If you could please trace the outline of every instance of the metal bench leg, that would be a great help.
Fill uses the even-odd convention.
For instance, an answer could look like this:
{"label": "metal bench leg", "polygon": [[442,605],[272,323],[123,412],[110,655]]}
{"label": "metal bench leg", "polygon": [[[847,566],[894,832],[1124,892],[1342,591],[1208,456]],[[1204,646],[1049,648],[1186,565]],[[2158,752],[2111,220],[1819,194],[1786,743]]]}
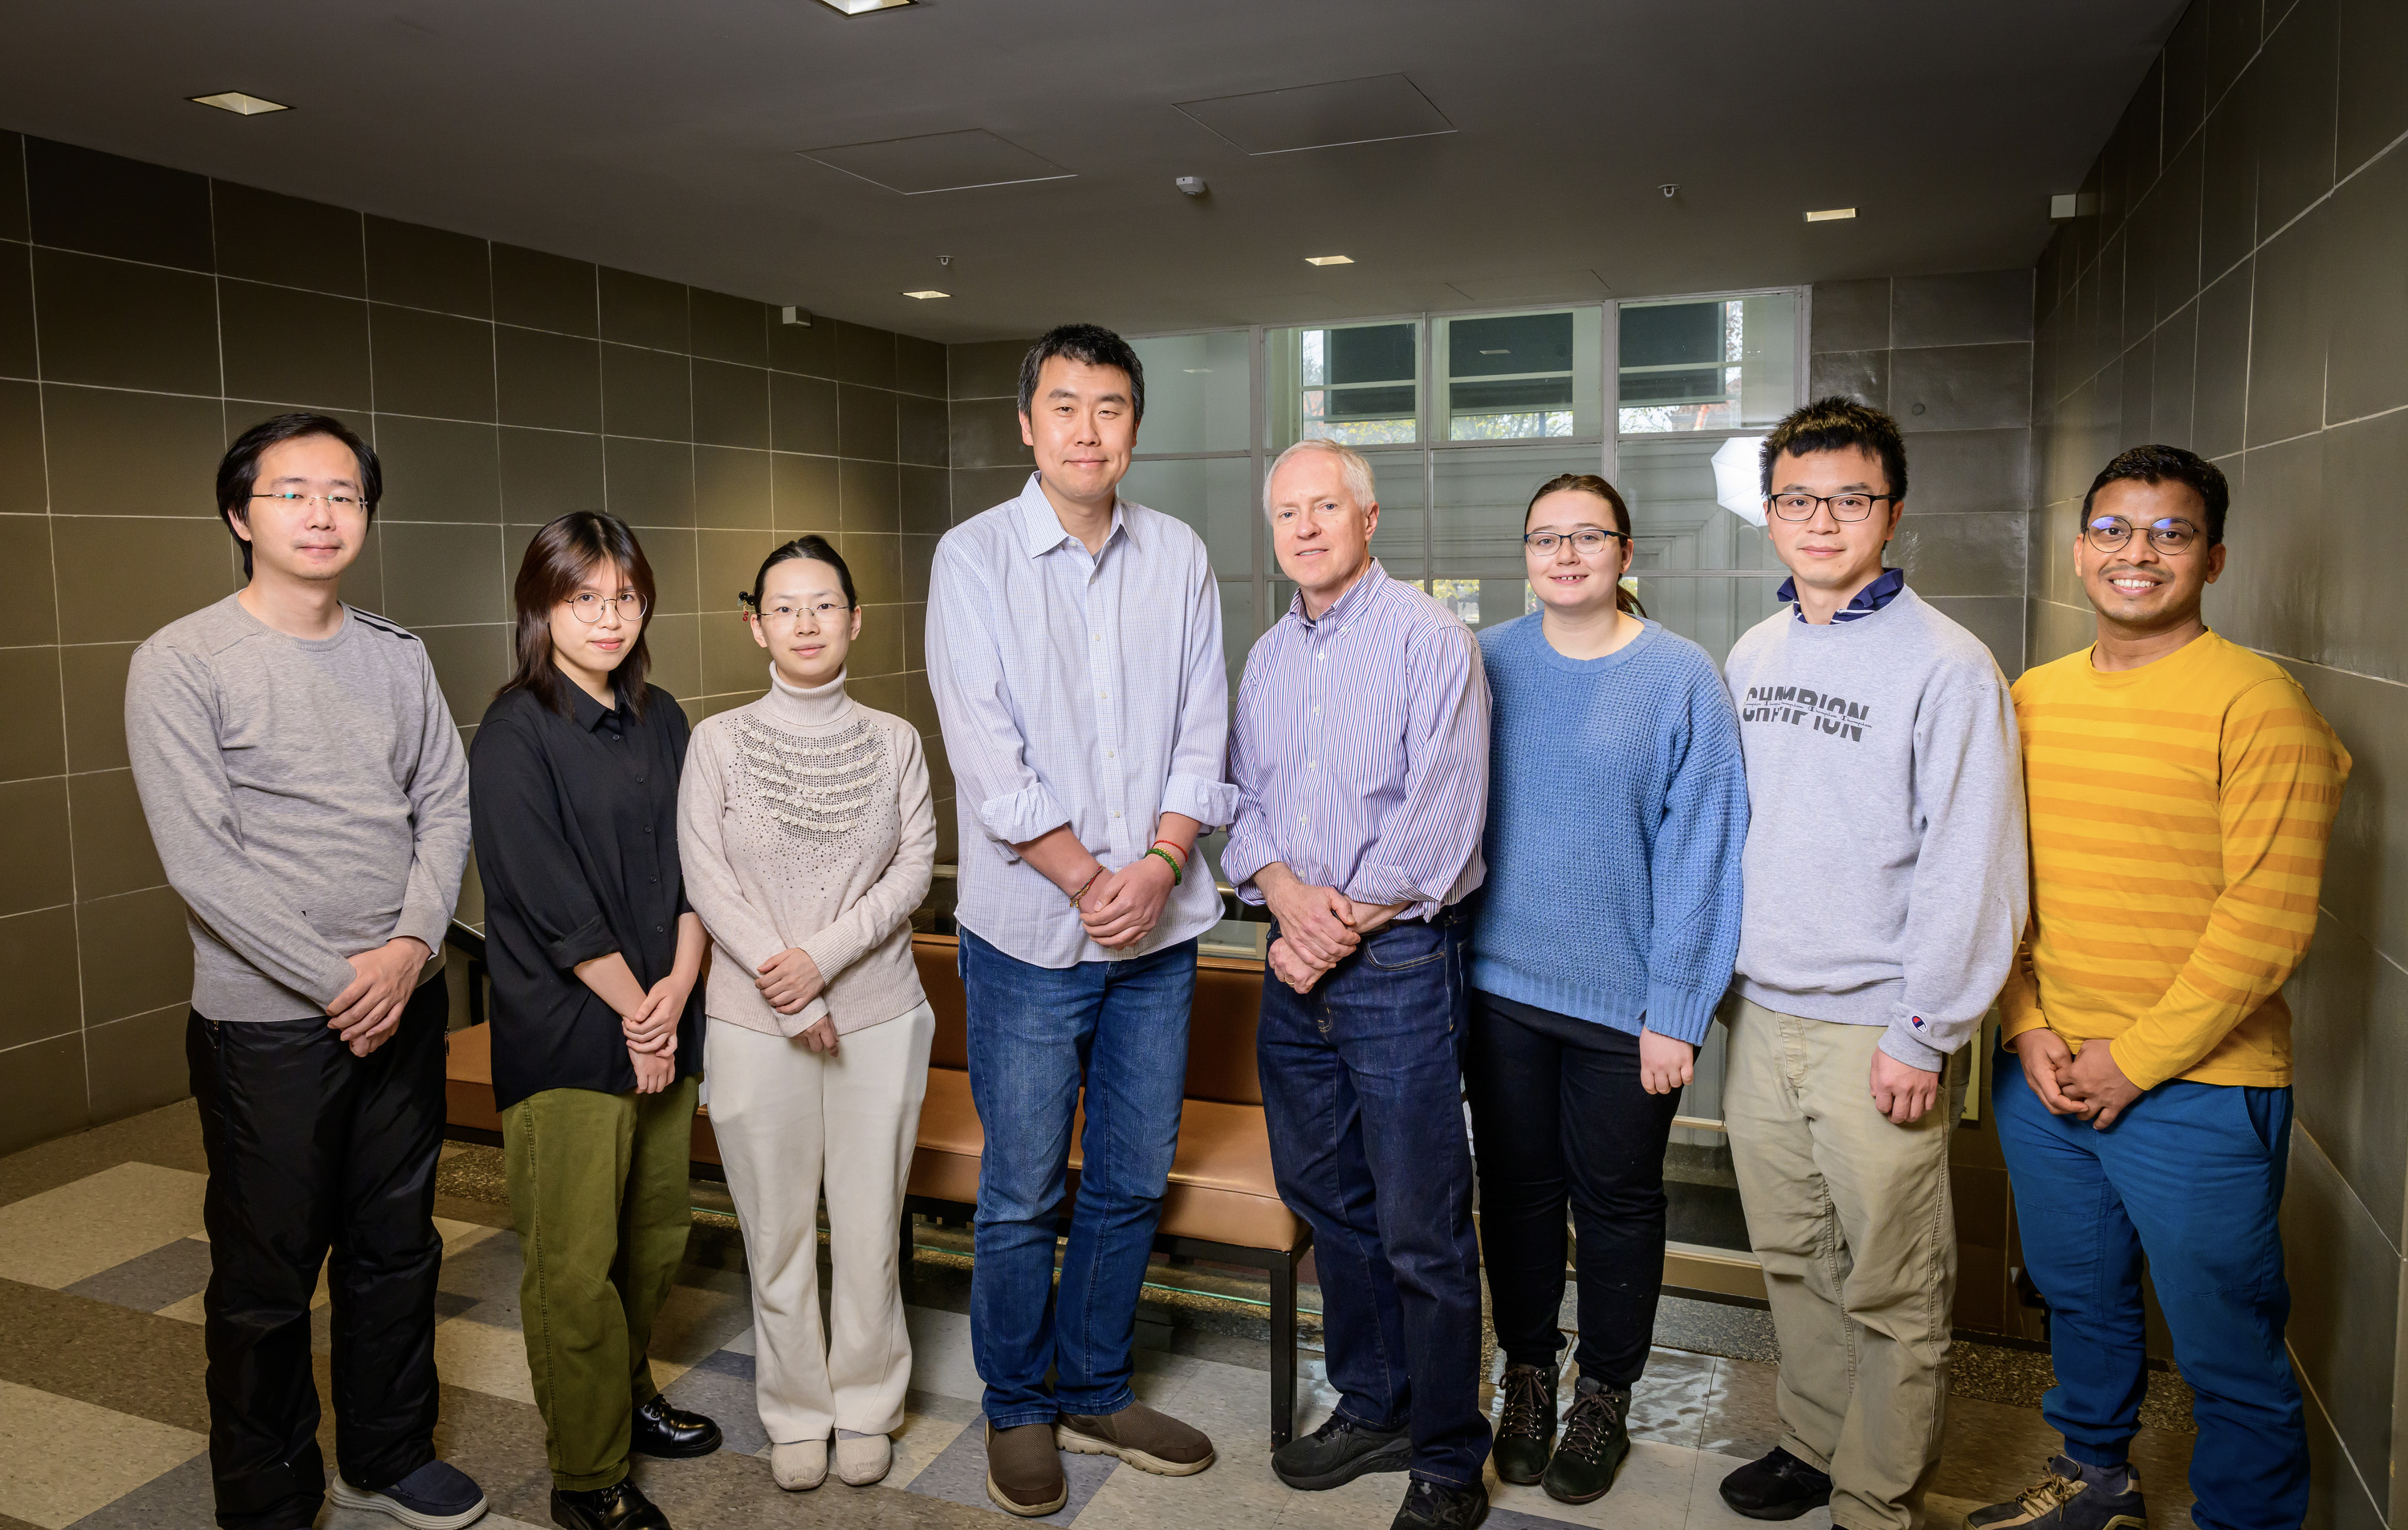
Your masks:
{"label": "metal bench leg", "polygon": [[1269,1265],[1271,1340],[1271,1437],[1274,1449],[1290,1442],[1295,1431],[1297,1385],[1297,1264],[1294,1254],[1274,1252]]}

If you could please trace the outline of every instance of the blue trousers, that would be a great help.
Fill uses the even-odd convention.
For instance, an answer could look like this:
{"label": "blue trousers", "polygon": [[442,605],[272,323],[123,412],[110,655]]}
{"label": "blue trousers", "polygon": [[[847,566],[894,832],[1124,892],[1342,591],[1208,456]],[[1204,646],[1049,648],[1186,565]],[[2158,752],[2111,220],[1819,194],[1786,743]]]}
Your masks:
{"label": "blue trousers", "polygon": [[[984,1134],[974,1242],[971,1312],[973,1359],[984,1385],[983,1411],[996,1429],[1053,1421],[1058,1412],[1092,1416],[1115,1413],[1132,1402],[1134,1317],[1179,1136],[1196,966],[1196,941],[1188,940],[1140,959],[1049,969],[1018,961],[964,929],[960,937],[971,1091]],[[1083,1076],[1085,1111],[1082,1169],[1057,1294],[1054,1286],[1056,1218],[1066,1194],[1068,1155]]]}
{"label": "blue trousers", "polygon": [[1472,1228],[1472,1173],[1461,1096],[1469,998],[1464,922],[1453,908],[1433,923],[1393,924],[1376,931],[1305,995],[1267,977],[1258,1037],[1258,1062],[1275,1175],[1283,1200],[1311,1225],[1324,1300],[1327,1373],[1343,1415],[1371,1429],[1411,1428],[1412,1476],[1459,1487],[1479,1483],[1491,1436],[1478,1401],[1481,1319],[1478,1248]]}
{"label": "blue trousers", "polygon": [[2177,1365],[2196,1393],[2197,1438],[2190,1471],[2195,1523],[2205,1530],[2259,1530],[2301,1524],[2309,1501],[2309,1464],[2301,1402],[2283,1340],[2290,1304],[2277,1220],[2293,1109],[2291,1090],[2169,1081],[2146,1093],[2105,1132],[2075,1117],[2053,1116],[2031,1091],[2013,1055],[2000,1057],[1992,1092],[2002,1150],[2012,1179],[2026,1265],[2049,1305],[2057,1384],[2043,1397],[2043,1418],[2065,1436],[2067,1454],[2086,1465],[2114,1466],[2126,1460],[2145,1385],[2141,1271],[2143,1255],[2172,1337]]}

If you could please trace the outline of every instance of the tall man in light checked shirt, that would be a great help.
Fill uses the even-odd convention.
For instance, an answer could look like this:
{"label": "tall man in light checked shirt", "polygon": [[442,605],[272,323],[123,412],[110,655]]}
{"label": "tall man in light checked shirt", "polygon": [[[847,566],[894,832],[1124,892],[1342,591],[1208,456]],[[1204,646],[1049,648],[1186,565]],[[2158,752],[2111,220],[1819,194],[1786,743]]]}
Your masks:
{"label": "tall man in light checked shirt", "polygon": [[[960,839],[958,905],[971,1090],[984,1129],[971,1302],[973,1359],[984,1383],[991,1499],[1017,1516],[1050,1514],[1068,1501],[1057,1445],[1171,1476],[1204,1470],[1214,1452],[1202,1433],[1135,1401],[1130,1386],[1135,1310],[1178,1138],[1197,937],[1221,915],[1212,875],[1189,858],[1199,832],[1229,822],[1237,793],[1222,779],[1228,701],[1217,590],[1202,539],[1176,519],[1118,498],[1144,407],[1142,365],[1125,340],[1094,325],[1053,330],[1026,356],[1019,381],[1019,418],[1038,467],[1021,494],[953,529],[935,552],[927,633],[929,677],[955,782]],[[1082,1176],[1055,1298],[1054,1233],[1083,1073],[1086,1115]]]}
{"label": "tall man in light checked shirt", "polygon": [[1222,866],[1242,898],[1268,905],[1276,923],[1258,1036],[1259,1068],[1281,1196],[1312,1225],[1325,1298],[1328,1374],[1341,1396],[1329,1422],[1274,1453],[1274,1471],[1296,1488],[1330,1489],[1369,1470],[1412,1470],[1398,1530],[1468,1530],[1484,1518],[1489,1428],[1479,1406],[1480,1306],[1470,1162],[1459,1097],[1468,995],[1463,899],[1482,883],[1490,701],[1475,640],[1461,622],[1417,588],[1389,579],[1369,549],[1379,514],[1371,468],[1361,455],[1329,441],[1304,440],[1277,460],[1264,491],[1278,563],[1300,590],[1287,615],[1254,646],[1240,689],[1229,761],[1240,803]]}

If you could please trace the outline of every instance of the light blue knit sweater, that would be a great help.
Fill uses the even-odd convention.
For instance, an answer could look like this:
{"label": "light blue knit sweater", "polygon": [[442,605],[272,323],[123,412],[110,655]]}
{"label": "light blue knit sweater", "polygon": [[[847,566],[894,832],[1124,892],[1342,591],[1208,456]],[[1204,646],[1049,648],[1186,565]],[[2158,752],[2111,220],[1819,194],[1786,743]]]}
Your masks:
{"label": "light blue knit sweater", "polygon": [[1711,659],[1695,644],[1646,621],[1641,636],[1601,660],[1569,660],[1548,645],[1537,612],[1479,635],[1493,703],[1488,815],[1483,851],[1488,871],[1472,937],[1471,984],[1489,994],[1637,1034],[1643,1025],[1664,1036],[1700,1044],[1731,978],[1742,927],[1742,857],[1749,821],[1746,779],[1734,708]]}

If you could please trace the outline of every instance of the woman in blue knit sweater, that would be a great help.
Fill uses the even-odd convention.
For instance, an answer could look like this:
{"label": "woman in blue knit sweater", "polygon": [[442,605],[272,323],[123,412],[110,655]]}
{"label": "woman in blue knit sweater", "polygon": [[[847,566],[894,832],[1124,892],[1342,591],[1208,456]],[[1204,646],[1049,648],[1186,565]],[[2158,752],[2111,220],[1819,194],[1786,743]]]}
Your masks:
{"label": "woman in blue knit sweater", "polygon": [[[1484,1247],[1498,1342],[1508,1360],[1494,1461],[1500,1477],[1579,1504],[1604,1494],[1627,1450],[1627,1408],[1649,1351],[1667,1232],[1662,1161],[1683,1085],[1731,975],[1738,945],[1747,798],[1736,716],[1713,662],[1700,648],[1649,620],[1620,583],[1631,554],[1629,512],[1613,486],[1595,475],[1563,475],[1541,486],[1525,514],[1525,559],[1541,609],[1479,635],[1493,707],[1485,885],[1473,933],[1471,1023],[1467,1067],[1480,1180]],[[1578,1239],[1579,1383],[1556,1441],[1567,1200]]]}

